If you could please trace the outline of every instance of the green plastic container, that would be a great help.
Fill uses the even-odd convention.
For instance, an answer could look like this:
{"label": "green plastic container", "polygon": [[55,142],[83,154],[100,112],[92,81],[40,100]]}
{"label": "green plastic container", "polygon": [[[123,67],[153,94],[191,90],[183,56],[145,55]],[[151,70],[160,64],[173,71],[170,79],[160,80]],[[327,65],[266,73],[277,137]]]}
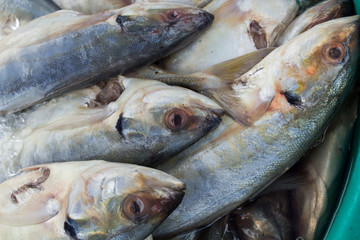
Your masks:
{"label": "green plastic container", "polygon": [[[334,219],[324,239],[329,240],[340,240],[344,239],[349,240],[353,240],[360,239],[360,118],[358,117],[355,129],[355,134],[353,143],[352,148],[349,171],[341,200]],[[357,14],[360,14],[360,0],[354,0],[356,10]],[[358,68],[357,75],[358,81],[360,81],[360,72]]]}

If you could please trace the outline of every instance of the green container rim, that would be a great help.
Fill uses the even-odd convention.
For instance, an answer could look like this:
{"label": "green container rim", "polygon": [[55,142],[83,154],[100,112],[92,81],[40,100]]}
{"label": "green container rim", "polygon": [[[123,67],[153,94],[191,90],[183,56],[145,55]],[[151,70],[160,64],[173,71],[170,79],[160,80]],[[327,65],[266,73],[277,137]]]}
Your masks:
{"label": "green container rim", "polygon": [[[349,170],[339,205],[335,212],[333,220],[327,232],[323,238],[327,240],[350,239],[360,239],[360,118],[358,117],[356,124],[355,130],[355,134],[352,146],[352,150],[350,158],[350,165]],[[354,0],[355,8],[357,14],[360,14],[360,0]],[[358,81],[360,81],[360,72],[358,68],[357,75]]]}

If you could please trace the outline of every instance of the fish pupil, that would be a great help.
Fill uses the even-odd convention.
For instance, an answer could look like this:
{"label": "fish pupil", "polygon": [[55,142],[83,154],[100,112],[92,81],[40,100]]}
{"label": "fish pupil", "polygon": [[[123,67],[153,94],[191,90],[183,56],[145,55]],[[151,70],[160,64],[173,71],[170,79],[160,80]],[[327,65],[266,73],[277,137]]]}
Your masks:
{"label": "fish pupil", "polygon": [[176,127],[180,127],[182,122],[182,118],[180,114],[176,114],[173,119],[173,125]]}
{"label": "fish pupil", "polygon": [[168,18],[171,20],[176,20],[177,19],[179,15],[177,11],[173,11],[168,14]]}
{"label": "fish pupil", "polygon": [[341,55],[341,50],[339,48],[335,47],[334,47],[330,49],[329,52],[329,56],[333,59],[338,59]]}
{"label": "fish pupil", "polygon": [[141,213],[142,212],[144,207],[143,208],[143,204],[141,200],[137,198],[136,200],[132,202],[131,207],[133,213],[137,215]]}

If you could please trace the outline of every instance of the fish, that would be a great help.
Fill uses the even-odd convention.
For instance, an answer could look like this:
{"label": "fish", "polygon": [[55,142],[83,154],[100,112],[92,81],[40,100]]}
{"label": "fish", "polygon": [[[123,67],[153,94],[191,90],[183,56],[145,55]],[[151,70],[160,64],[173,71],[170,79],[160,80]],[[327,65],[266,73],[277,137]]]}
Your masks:
{"label": "fish", "polygon": [[202,10],[184,5],[169,3],[138,3],[119,9],[93,15],[85,15],[69,10],[61,10],[36,19],[9,35],[0,40],[0,114],[6,114],[24,109],[35,104],[83,87],[89,86],[140,66],[148,64],[177,50],[186,44],[212,23],[213,15]]}
{"label": "fish", "polygon": [[227,240],[240,239],[244,240],[259,239],[322,239],[334,213],[334,209],[341,194],[341,189],[350,149],[350,144],[358,109],[359,97],[356,89],[352,89],[348,95],[340,111],[327,129],[321,142],[278,179],[252,200],[245,203],[213,224],[207,229],[200,231],[199,237],[194,240],[204,239],[213,240]]}
{"label": "fish", "polygon": [[[187,185],[186,195],[179,207],[152,233],[155,238],[163,239],[204,226],[223,216],[257,194],[288,169],[310,149],[322,135],[342,103],[353,82],[359,56],[359,15],[333,20],[320,24],[298,36],[286,44],[277,48],[235,82],[233,88],[244,94],[250,101],[263,100],[269,101],[267,110],[262,117],[250,126],[242,126],[227,116],[223,117],[220,125],[212,132],[172,158],[155,167],[180,179]],[[256,98],[254,92],[259,93]]]}
{"label": "fish", "polygon": [[0,40],[4,35],[8,35],[19,27],[29,22],[34,19],[51,13],[60,10],[60,7],[56,5],[53,1],[49,0],[2,0],[0,3]]}
{"label": "fish", "polygon": [[66,0],[53,0],[63,9],[72,10],[80,12],[86,14],[93,14],[101,12],[124,7],[135,3],[146,2],[170,2],[179,4],[183,4],[187,5],[201,8],[207,5],[212,0],[164,0],[160,1],[156,0],[105,0],[101,1],[93,0],[85,0],[87,1],[81,0],[76,1]]}
{"label": "fish", "polygon": [[315,26],[316,25],[326,21],[338,18],[347,16],[354,15],[354,7],[352,1],[346,0],[327,0],[320,3],[308,9],[291,22],[280,36],[276,42],[275,46],[280,46],[293,38],[299,34]]}
{"label": "fish", "polygon": [[210,227],[202,232],[200,237],[196,240],[202,239],[215,240],[231,240],[236,239],[247,240],[284,239],[296,239],[293,234],[294,230],[294,226],[292,221],[291,208],[291,197],[288,191],[277,192],[269,193],[251,202],[249,202],[241,206],[216,222]]}
{"label": "fish", "polygon": [[307,9],[322,1],[323,0],[298,0],[298,3],[300,7],[300,13],[304,12]]}
{"label": "fish", "polygon": [[341,192],[345,181],[344,174],[346,170],[350,153],[350,147],[356,118],[358,114],[359,96],[356,87],[349,94],[340,111],[327,130],[323,139],[316,148],[312,149],[306,156],[296,167],[306,173],[305,177],[308,183],[300,186],[291,191],[292,199],[292,213],[294,217],[294,228],[296,236],[306,239],[318,239],[323,237],[331,223],[331,219],[336,215],[334,213],[340,200]]}
{"label": "fish", "polygon": [[211,27],[202,34],[191,43],[179,51],[160,62],[160,66],[168,71],[180,74],[188,74],[201,71],[221,62],[238,57],[257,50],[268,47],[273,47],[277,37],[291,21],[295,17],[298,10],[298,5],[295,0],[276,0],[272,1],[250,0],[218,0],[210,3],[203,8],[204,10],[214,14],[215,19]]}
{"label": "fish", "polygon": [[[37,164],[53,162],[73,161],[84,159],[99,159],[150,166],[171,156],[185,148],[199,139],[218,126],[224,113],[220,106],[210,99],[200,94],[184,88],[167,85],[157,81],[120,77],[109,84],[114,86],[101,89],[95,86],[73,92],[40,105],[35,109],[8,119],[3,119],[0,141],[0,160],[2,164],[0,174],[0,181],[4,180],[22,168]],[[120,93],[119,98],[113,97],[110,101],[98,96],[112,95],[104,92],[116,92],[116,87]]]}
{"label": "fish", "polygon": [[113,163],[100,160],[45,164],[25,168],[16,176],[0,184],[0,201],[3,207],[0,213],[0,239],[119,239],[123,240],[138,239],[145,239],[177,206],[181,201],[184,195],[185,185],[179,180],[158,170],[129,164]]}

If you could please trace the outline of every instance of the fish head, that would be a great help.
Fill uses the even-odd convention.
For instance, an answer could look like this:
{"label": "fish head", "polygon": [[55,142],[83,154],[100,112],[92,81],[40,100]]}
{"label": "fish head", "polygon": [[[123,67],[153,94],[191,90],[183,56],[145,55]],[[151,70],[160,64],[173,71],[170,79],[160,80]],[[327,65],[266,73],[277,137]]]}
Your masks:
{"label": "fish head", "polygon": [[169,175],[158,170],[127,164],[123,164],[107,162],[103,162],[90,169],[83,173],[73,185],[69,197],[69,201],[66,220],[64,224],[64,228],[66,233],[75,239],[144,239],[179,205],[184,195],[185,185],[179,180]]}
{"label": "fish head", "polygon": [[[351,82],[350,80],[355,71],[359,55],[359,33],[360,15],[332,20],[321,24],[301,34],[288,43],[282,46],[273,56],[277,54],[277,58],[281,59],[277,68],[273,73],[277,82],[277,90],[284,98],[285,104],[298,106],[303,109],[311,108],[319,102],[325,103],[331,99],[343,99],[345,93],[349,88]],[[344,95],[340,98],[339,95]]]}
{"label": "fish head", "polygon": [[[135,142],[139,146],[145,147],[147,151],[141,150],[146,154],[151,154],[150,165],[162,159],[166,159],[169,155],[179,151],[197,140],[219,125],[224,112],[219,105],[209,98],[203,95],[181,87],[171,86],[155,81],[146,80],[151,83],[152,84],[141,88],[129,98],[123,108],[117,127],[118,132],[128,141]],[[131,80],[143,82],[145,80],[131,79]]]}
{"label": "fish head", "polygon": [[113,16],[108,20],[111,24],[120,26],[122,31],[131,34],[131,33],[138,34],[141,28],[142,37],[145,45],[149,48],[154,45],[154,51],[173,52],[183,46],[199,34],[203,30],[210,26],[214,18],[212,14],[197,8],[181,4],[166,2],[143,2],[130,5],[121,9]]}

